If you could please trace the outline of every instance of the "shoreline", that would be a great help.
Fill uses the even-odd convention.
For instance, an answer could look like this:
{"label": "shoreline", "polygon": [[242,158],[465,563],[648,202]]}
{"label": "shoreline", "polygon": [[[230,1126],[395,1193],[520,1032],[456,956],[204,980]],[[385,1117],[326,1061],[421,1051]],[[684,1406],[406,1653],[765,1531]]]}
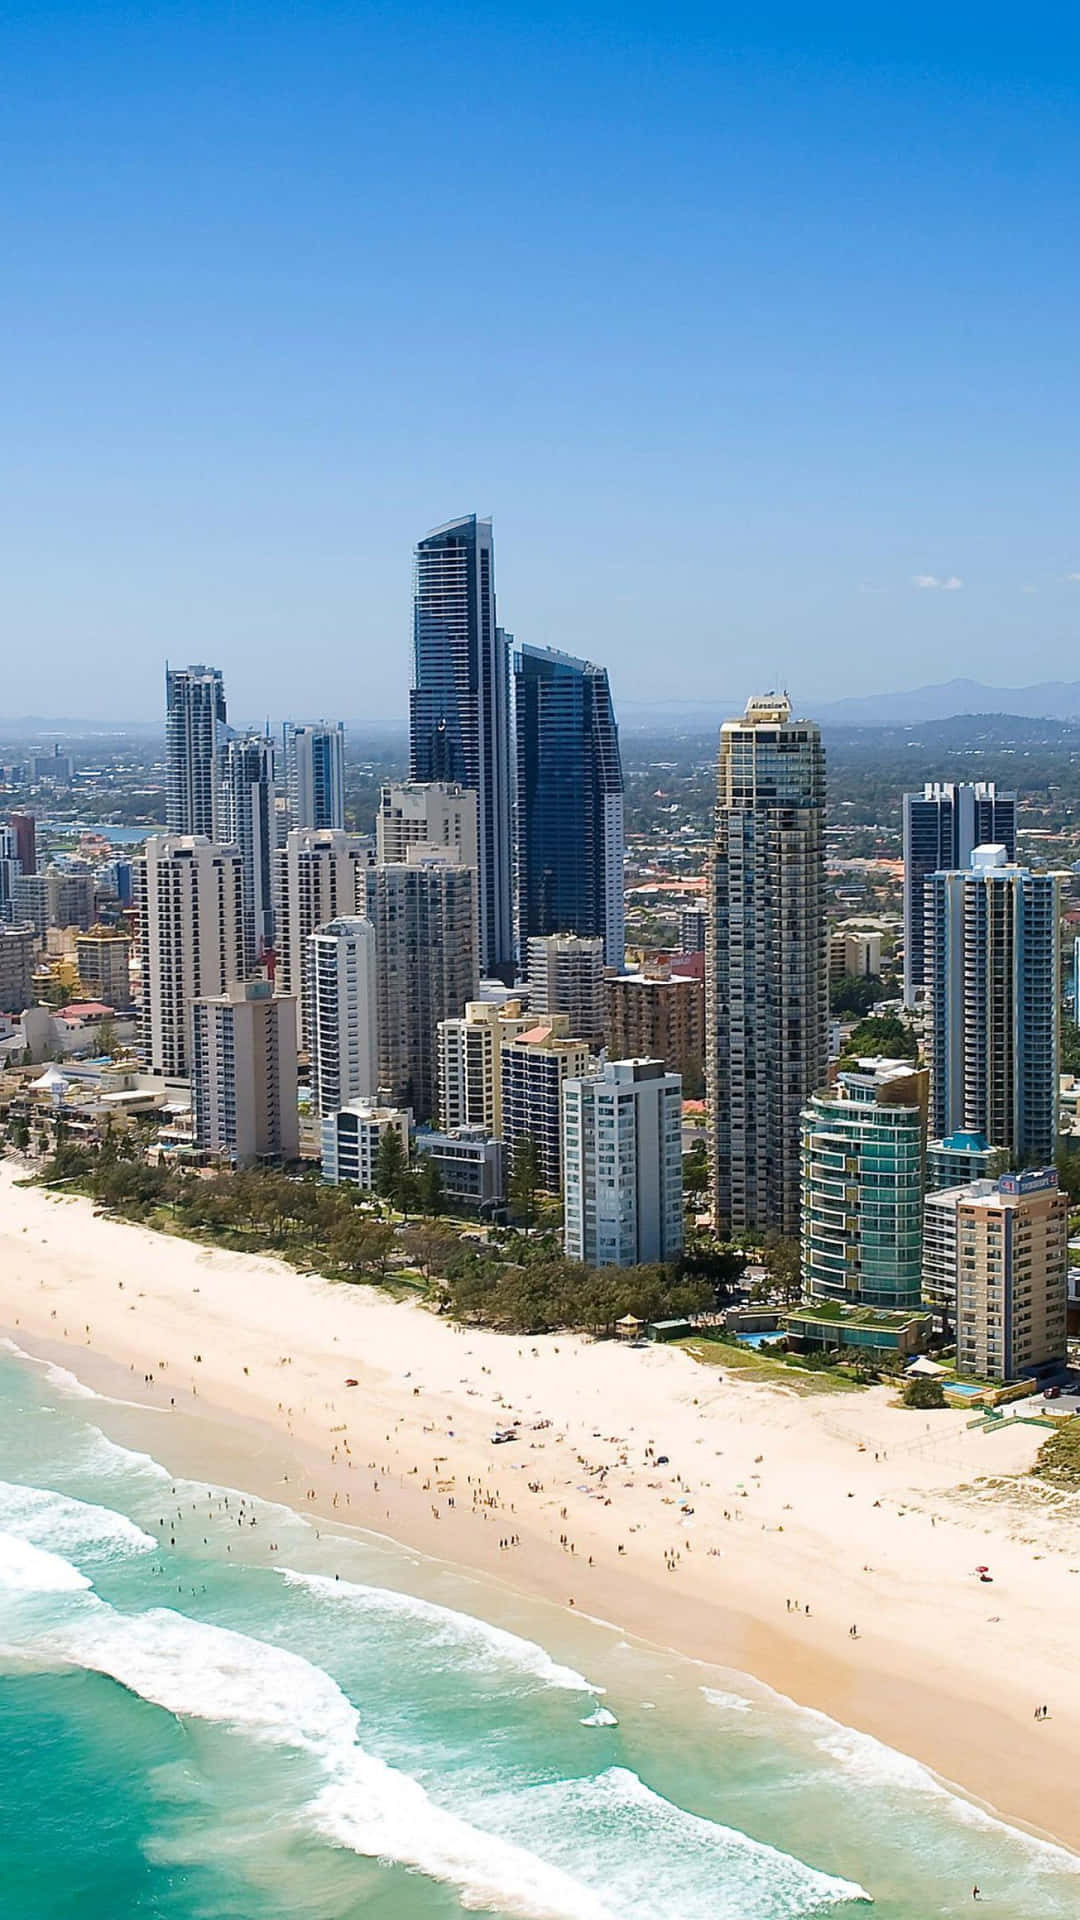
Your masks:
{"label": "shoreline", "polygon": [[[729,1378],[668,1348],[637,1352],[568,1335],[525,1339],[459,1327],[372,1290],[312,1279],[266,1258],[218,1251],[94,1215],[90,1201],[16,1186],[17,1169],[0,1163],[0,1318],[15,1344],[72,1372],[99,1393],[170,1422],[186,1456],[207,1449],[196,1477],[221,1480],[222,1430],[234,1435],[246,1489],[310,1518],[357,1529],[532,1601],[543,1601],[656,1648],[737,1672],[909,1755],[993,1814],[1065,1847],[1080,1848],[1080,1815],[1070,1783],[1080,1750],[1080,1660],[1071,1643],[1080,1567],[1080,1503],[969,1491],[978,1476],[1012,1476],[1030,1464],[1040,1440],[1034,1428],[991,1437],[967,1431],[965,1414],[921,1415],[889,1407],[887,1389],[815,1400]],[[519,1441],[492,1448],[489,1434],[514,1408],[523,1416]],[[970,1570],[990,1563],[996,1584],[982,1587]],[[1035,1725],[1032,1708],[1046,1699],[1052,1717]]]}

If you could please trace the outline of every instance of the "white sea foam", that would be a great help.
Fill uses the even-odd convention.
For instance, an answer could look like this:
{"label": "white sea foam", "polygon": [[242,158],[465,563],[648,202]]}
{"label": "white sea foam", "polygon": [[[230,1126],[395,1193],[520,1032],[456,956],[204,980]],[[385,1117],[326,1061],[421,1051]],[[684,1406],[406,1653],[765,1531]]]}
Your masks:
{"label": "white sea foam", "polygon": [[753,1704],[751,1700],[737,1693],[702,1686],[700,1691],[709,1704],[725,1711],[744,1713],[750,1712]]}
{"label": "white sea foam", "polygon": [[89,1589],[90,1581],[59,1555],[46,1551],[14,1535],[0,1531],[0,1589],[43,1593]]}
{"label": "white sea foam", "polygon": [[111,1478],[123,1475],[142,1474],[158,1483],[171,1482],[177,1485],[181,1484],[169,1470],[149,1454],[124,1447],[108,1438],[100,1429],[90,1426],[85,1429],[85,1448],[80,1465],[81,1471],[98,1478]]}
{"label": "white sea foam", "polygon": [[358,1746],[359,1715],[330,1676],[297,1655],[233,1631],[201,1623],[161,1608],[130,1617],[99,1604],[44,1636],[39,1650],[107,1675],[131,1691],[173,1713],[215,1722],[269,1743],[306,1751],[323,1772],[326,1782],[304,1811],[331,1844],[407,1867],[456,1887],[465,1906],[528,1916],[530,1920],[614,1920],[614,1915],[597,1894],[526,1850],[478,1829],[432,1802],[420,1784]]}
{"label": "white sea foam", "polygon": [[282,1568],[278,1570],[288,1584],[382,1624],[397,1622],[416,1623],[423,1631],[425,1648],[445,1648],[453,1653],[457,1668],[466,1661],[475,1669],[513,1669],[546,1686],[597,1694],[603,1691],[574,1670],[556,1663],[541,1646],[478,1618],[397,1590],[344,1581]]}
{"label": "white sea foam", "polygon": [[4,1337],[0,1342],[0,1347],[17,1357],[41,1368],[50,1383],[75,1397],[95,1399],[103,1398],[66,1368],[28,1353],[10,1338]]}
{"label": "white sea foam", "polygon": [[634,1772],[616,1766],[593,1778],[585,1777],[501,1795],[483,1811],[483,1819],[520,1844],[535,1847],[602,1892],[617,1914],[644,1920],[770,1920],[803,1920],[845,1902],[869,1901],[870,1896],[856,1884],[818,1870],[747,1835],[681,1809],[649,1788]]}
{"label": "white sea foam", "polygon": [[124,1514],[66,1496],[58,1492],[0,1480],[0,1526],[23,1540],[70,1556],[83,1552],[120,1554],[140,1553],[154,1548],[157,1543]]}
{"label": "white sea foam", "polygon": [[866,1789],[884,1789],[893,1805],[904,1792],[933,1804],[960,1825],[988,1833],[1011,1843],[1023,1856],[1026,1863],[1039,1872],[1080,1874],[1080,1856],[1011,1824],[989,1806],[967,1797],[954,1785],[916,1759],[862,1731],[842,1724],[818,1709],[806,1707],[762,1682],[754,1682],[756,1692],[762,1700],[782,1708],[795,1727],[811,1733],[815,1750],[835,1763],[852,1782],[862,1798]]}

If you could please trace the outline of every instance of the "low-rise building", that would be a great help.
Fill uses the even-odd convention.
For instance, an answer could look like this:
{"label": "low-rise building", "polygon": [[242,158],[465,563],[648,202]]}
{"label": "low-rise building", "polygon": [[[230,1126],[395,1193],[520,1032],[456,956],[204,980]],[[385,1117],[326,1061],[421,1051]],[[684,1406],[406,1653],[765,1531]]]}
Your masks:
{"label": "low-rise building", "polygon": [[408,1109],[401,1109],[356,1099],[337,1111],[323,1115],[321,1123],[321,1167],[323,1180],[332,1185],[351,1184],[370,1191],[374,1185],[380,1142],[385,1132],[392,1131],[398,1135],[405,1156],[409,1151],[411,1115]]}
{"label": "low-rise building", "polygon": [[505,1200],[505,1149],[502,1140],[490,1138],[481,1126],[464,1126],[444,1131],[428,1128],[416,1129],[413,1143],[417,1154],[430,1159],[439,1171],[447,1200],[453,1204],[489,1214],[503,1207]]}
{"label": "low-rise building", "polygon": [[984,1134],[959,1132],[945,1138],[928,1142],[926,1160],[926,1191],[931,1194],[985,1179],[994,1180],[1009,1168],[1009,1154],[1007,1148],[990,1146]]}

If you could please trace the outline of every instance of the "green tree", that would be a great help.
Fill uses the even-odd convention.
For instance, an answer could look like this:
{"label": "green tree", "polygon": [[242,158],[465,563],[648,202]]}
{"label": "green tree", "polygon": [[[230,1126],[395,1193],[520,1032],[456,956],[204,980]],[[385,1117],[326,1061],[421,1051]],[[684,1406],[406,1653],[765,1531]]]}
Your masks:
{"label": "green tree", "polygon": [[531,1135],[523,1135],[514,1143],[508,1186],[508,1198],[511,1209],[519,1224],[529,1231],[535,1223],[537,1216],[537,1203],[540,1185],[540,1163],[537,1143]]}
{"label": "green tree", "polygon": [[831,983],[829,991],[830,1012],[837,1018],[865,1018],[880,999],[888,997],[891,990],[878,975],[851,975],[845,974]]}
{"label": "green tree", "polygon": [[799,1242],[792,1238],[774,1234],[768,1236],[763,1248],[763,1262],[774,1290],[779,1292],[784,1303],[788,1305],[796,1304],[801,1296],[801,1267]]}
{"label": "green tree", "polygon": [[419,1173],[419,1205],[423,1212],[431,1218],[436,1218],[445,1208],[445,1190],[441,1169],[431,1154],[422,1155]]}
{"label": "green tree", "polygon": [[403,1250],[427,1280],[435,1274],[445,1276],[458,1254],[461,1244],[456,1233],[433,1224],[417,1225],[403,1233],[402,1240]]}
{"label": "green tree", "polygon": [[707,1147],[704,1139],[695,1142],[683,1159],[682,1167],[684,1200],[688,1212],[695,1215],[709,1191],[709,1171]]}
{"label": "green tree", "polygon": [[1080,1072],[1080,1028],[1075,1021],[1063,1012],[1060,1021],[1060,1071],[1076,1075]]}
{"label": "green tree", "polygon": [[387,1126],[380,1136],[374,1174],[374,1190],[386,1203],[392,1206],[398,1203],[400,1183],[407,1167],[407,1155],[396,1126]]}
{"label": "green tree", "polygon": [[330,1244],[329,1252],[337,1265],[349,1270],[353,1274],[375,1272],[381,1277],[385,1274],[386,1266],[395,1238],[393,1230],[388,1224],[354,1215],[339,1225]]}
{"label": "green tree", "polygon": [[941,1380],[931,1377],[916,1375],[905,1382],[902,1391],[902,1401],[905,1407],[923,1410],[940,1409],[946,1406],[945,1396]]}
{"label": "green tree", "polygon": [[916,1060],[918,1056],[918,1045],[914,1032],[908,1023],[897,1015],[881,1015],[863,1020],[854,1028],[846,1043],[843,1057],[845,1061],[869,1057],[880,1057]]}
{"label": "green tree", "polygon": [[98,1030],[98,1047],[100,1054],[114,1060],[122,1050],[118,1038],[115,1022],[110,1018],[106,1018],[101,1021]]}

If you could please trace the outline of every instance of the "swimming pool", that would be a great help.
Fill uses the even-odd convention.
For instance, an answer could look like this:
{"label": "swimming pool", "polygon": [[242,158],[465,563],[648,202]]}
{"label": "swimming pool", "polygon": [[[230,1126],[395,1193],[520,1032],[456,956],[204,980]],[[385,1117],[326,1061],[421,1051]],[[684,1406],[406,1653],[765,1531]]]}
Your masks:
{"label": "swimming pool", "polygon": [[771,1345],[783,1340],[786,1336],[780,1331],[764,1332],[741,1333],[736,1336],[738,1343],[743,1344],[757,1348],[766,1345]]}

